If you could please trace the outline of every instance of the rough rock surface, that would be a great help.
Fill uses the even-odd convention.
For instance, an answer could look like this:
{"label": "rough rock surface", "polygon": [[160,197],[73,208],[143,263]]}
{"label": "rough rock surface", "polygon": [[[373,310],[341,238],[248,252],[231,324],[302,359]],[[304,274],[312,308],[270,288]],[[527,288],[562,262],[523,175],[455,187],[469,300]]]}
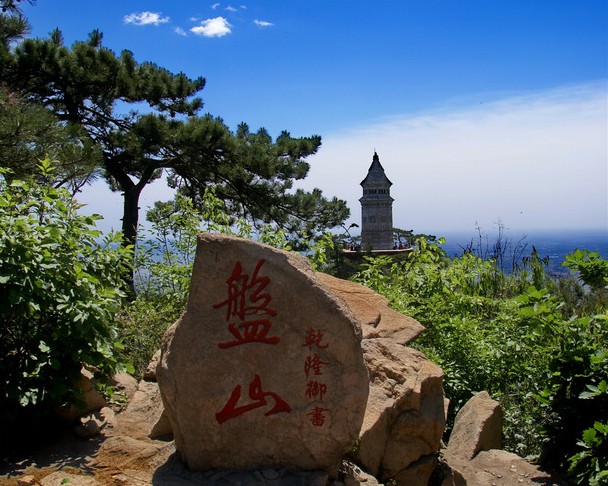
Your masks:
{"label": "rough rock surface", "polygon": [[360,345],[361,335],[356,320],[344,304],[318,280],[307,259],[299,255],[231,236],[203,234],[199,239],[186,312],[165,334],[157,378],[179,454],[192,470],[206,470],[219,467],[239,469],[280,466],[292,469],[337,471],[343,456],[357,439],[365,410],[369,383]]}
{"label": "rough rock surface", "polygon": [[[97,411],[109,404],[97,388],[97,381],[92,372],[85,368],[82,368],[80,376],[76,383],[76,386],[82,395],[82,407],[77,407],[73,405],[64,409],[57,410],[58,417],[67,422],[76,422],[82,415]],[[121,395],[126,400],[130,400],[135,392],[137,385],[137,380],[125,372],[120,372],[106,382],[106,384],[113,386],[117,394]]]}
{"label": "rough rock surface", "polygon": [[156,382],[141,380],[137,389],[126,410],[119,414],[117,421],[117,427],[120,428],[122,434],[135,438],[140,439],[150,438],[172,440],[172,430],[166,415],[159,388]]}
{"label": "rough rock surface", "polygon": [[445,403],[442,385],[444,373],[421,353],[404,346],[418,336],[425,328],[414,319],[396,312],[389,307],[387,299],[359,284],[320,273],[320,279],[346,302],[354,315],[359,319],[363,334],[362,346],[366,365],[370,378],[370,391],[357,454],[358,461],[372,474],[382,479],[391,478],[401,485],[426,485],[434,469],[445,425]]}
{"label": "rough rock surface", "polygon": [[377,479],[373,476],[367,473],[353,463],[348,461],[344,461],[341,470],[344,476],[342,481],[345,486],[379,486]]}
{"label": "rough rock surface", "polygon": [[515,454],[498,449],[502,443],[503,414],[498,402],[492,399],[487,392],[483,391],[472,397],[459,411],[447,446],[443,451],[444,464],[449,469],[441,486],[486,486],[539,485],[556,485],[561,483],[553,480],[550,474],[531,464]]}
{"label": "rough rock surface", "polygon": [[372,474],[382,479],[393,478],[400,484],[426,484],[432,473],[436,454],[439,450],[445,425],[444,396],[442,387],[443,373],[439,367],[427,360],[422,353],[395,343],[388,339],[370,339],[363,341],[364,356],[370,377],[370,392],[357,457],[361,464]]}
{"label": "rough rock surface", "polygon": [[156,370],[160,361],[161,353],[160,348],[153,356],[146,369],[144,372],[143,379],[147,381],[152,381],[157,382],[156,374]]}
{"label": "rough rock surface", "polygon": [[82,367],[80,376],[75,385],[80,391],[82,395],[82,407],[71,406],[57,411],[57,415],[62,419],[68,422],[74,422],[78,420],[81,415],[98,410],[107,405],[106,400],[96,388],[95,384],[96,382],[92,372]]}
{"label": "rough rock surface", "polygon": [[527,486],[542,485],[551,486],[565,484],[552,478],[550,474],[531,464],[515,454],[501,450],[480,451],[475,458],[469,461],[454,457],[448,459],[450,467],[454,469],[454,476],[445,480],[442,486],[507,486],[520,485]]}
{"label": "rough rock surface", "polygon": [[418,321],[397,312],[390,308],[386,298],[362,285],[325,274],[319,272],[318,278],[329,288],[343,299],[360,323],[364,339],[381,338],[389,338],[399,344],[405,345],[415,339],[425,328]]}
{"label": "rough rock surface", "polygon": [[101,486],[101,483],[90,477],[78,474],[74,474],[58,471],[47,476],[40,481],[41,486],[63,486],[67,485],[72,486]]}
{"label": "rough rock surface", "polygon": [[482,391],[470,399],[460,410],[456,416],[453,429],[445,452],[447,456],[455,456],[471,460],[482,450],[501,449],[502,441],[503,413],[499,403],[491,398],[487,391]]}

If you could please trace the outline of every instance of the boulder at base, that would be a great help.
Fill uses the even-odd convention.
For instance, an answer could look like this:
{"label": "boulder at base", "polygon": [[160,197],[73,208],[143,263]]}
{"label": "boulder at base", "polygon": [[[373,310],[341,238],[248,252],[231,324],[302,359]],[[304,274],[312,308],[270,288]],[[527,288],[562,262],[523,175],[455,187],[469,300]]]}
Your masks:
{"label": "boulder at base", "polygon": [[189,468],[200,471],[213,468],[252,469],[277,466],[300,470],[323,470],[336,473],[343,456],[357,439],[362,424],[368,395],[369,381],[361,350],[361,333],[356,320],[342,302],[323,286],[304,257],[235,237],[204,234],[199,237],[186,313],[166,332],[157,377],[166,411],[174,433],[176,449]]}
{"label": "boulder at base", "polygon": [[501,449],[502,443],[503,411],[499,403],[491,398],[487,391],[481,391],[472,398],[458,411],[445,453],[448,456],[457,456],[471,461],[480,451],[495,449]]}

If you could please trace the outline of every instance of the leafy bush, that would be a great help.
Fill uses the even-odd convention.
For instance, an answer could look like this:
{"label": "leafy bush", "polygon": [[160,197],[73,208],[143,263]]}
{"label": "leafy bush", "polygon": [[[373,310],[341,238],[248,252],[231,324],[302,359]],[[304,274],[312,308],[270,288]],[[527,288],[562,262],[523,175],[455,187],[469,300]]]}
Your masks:
{"label": "leafy bush", "polygon": [[[501,403],[505,412],[505,448],[524,456],[534,456],[564,471],[568,468],[568,457],[577,457],[576,474],[587,479],[590,468],[606,462],[605,447],[600,451],[602,428],[595,427],[595,422],[604,423],[608,412],[608,394],[603,393],[608,382],[608,317],[606,310],[605,289],[599,284],[605,277],[606,263],[596,254],[576,252],[567,259],[566,266],[579,272],[582,284],[571,278],[564,281],[551,280],[544,270],[546,262],[535,250],[515,266],[513,273],[505,273],[496,259],[483,259],[468,252],[450,260],[439,247],[421,239],[405,261],[398,262],[388,257],[368,258],[355,279],[386,296],[394,308],[419,320],[427,329],[414,344],[440,365],[446,374],[445,389],[451,404],[448,425],[458,410],[476,392],[486,390]],[[587,448],[580,452],[581,443]]]}
{"label": "leafy bush", "polygon": [[583,432],[582,439],[577,444],[582,450],[569,458],[570,464],[569,471],[581,485],[587,483],[591,486],[604,486],[608,484],[608,422],[595,422],[593,426]]}
{"label": "leafy bush", "polygon": [[579,272],[581,280],[586,284],[595,289],[604,289],[608,284],[608,262],[600,257],[599,252],[590,252],[586,250],[581,250],[577,249],[572,254],[567,255],[563,265],[573,271]]}
{"label": "leafy bush", "polygon": [[[83,366],[93,367],[98,373],[112,374],[120,365],[116,357],[116,333],[114,315],[124,294],[120,289],[122,272],[127,269],[128,251],[118,246],[116,235],[111,235],[98,242],[102,234],[93,227],[100,216],[82,216],[77,213],[80,206],[66,190],[53,188],[50,184],[19,181],[6,182],[0,175],[0,414],[9,421],[27,414],[43,414],[50,409],[66,405],[76,400],[74,384]],[[53,167],[48,159],[40,163],[40,180],[52,180]]]}

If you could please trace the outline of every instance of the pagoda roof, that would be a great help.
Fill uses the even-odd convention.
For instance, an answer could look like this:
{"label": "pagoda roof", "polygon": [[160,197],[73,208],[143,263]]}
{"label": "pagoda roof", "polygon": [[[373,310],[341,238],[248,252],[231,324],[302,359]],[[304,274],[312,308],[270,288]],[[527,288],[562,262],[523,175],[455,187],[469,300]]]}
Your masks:
{"label": "pagoda roof", "polygon": [[380,163],[378,154],[374,151],[374,156],[367,175],[360,185],[370,184],[385,184],[392,185],[392,182],[386,177],[384,169]]}

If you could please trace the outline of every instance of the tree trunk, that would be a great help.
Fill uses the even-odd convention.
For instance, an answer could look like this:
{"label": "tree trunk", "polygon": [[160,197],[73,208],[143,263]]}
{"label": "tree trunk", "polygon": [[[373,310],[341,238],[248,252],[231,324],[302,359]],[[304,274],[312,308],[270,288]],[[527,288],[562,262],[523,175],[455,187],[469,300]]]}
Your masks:
{"label": "tree trunk", "polygon": [[124,247],[130,245],[134,247],[137,237],[139,202],[139,197],[141,192],[140,188],[136,186],[131,187],[123,190],[123,214],[122,223],[123,243]]}
{"label": "tree trunk", "polygon": [[[138,185],[124,189],[123,198],[123,209],[122,228],[123,238],[122,242],[123,246],[131,246],[134,251],[137,238],[137,233],[139,214],[139,200],[141,189]],[[134,298],[136,294],[135,290],[134,275],[134,268],[124,277],[125,286],[130,298]]]}
{"label": "tree trunk", "polygon": [[[122,228],[123,238],[122,242],[123,246],[131,246],[134,250],[137,239],[137,234],[139,215],[139,198],[143,189],[151,179],[156,169],[156,167],[151,164],[146,167],[141,176],[139,182],[134,183],[129,176],[122,168],[119,160],[106,159],[106,168],[111,175],[116,181],[123,192],[123,209]],[[124,278],[126,290],[132,300],[135,298],[134,272],[134,267]]]}

